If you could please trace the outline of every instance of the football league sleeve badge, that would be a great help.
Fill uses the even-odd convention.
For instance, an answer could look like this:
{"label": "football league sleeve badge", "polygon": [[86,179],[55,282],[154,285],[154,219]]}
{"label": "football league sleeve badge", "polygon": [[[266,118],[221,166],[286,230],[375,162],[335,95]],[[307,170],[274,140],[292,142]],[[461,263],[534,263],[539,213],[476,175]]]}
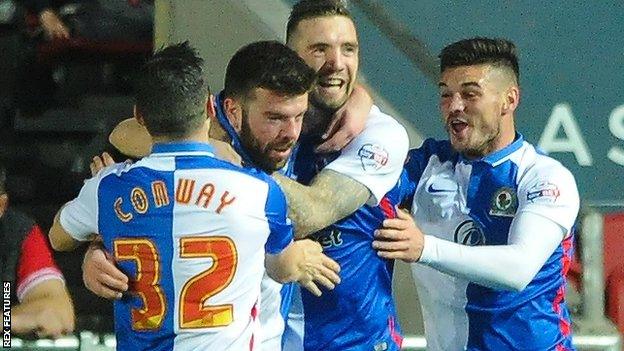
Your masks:
{"label": "football league sleeve badge", "polygon": [[493,216],[511,217],[515,216],[518,204],[517,196],[514,190],[510,188],[504,187],[496,191],[493,196],[491,201],[491,205],[490,209],[489,214]]}

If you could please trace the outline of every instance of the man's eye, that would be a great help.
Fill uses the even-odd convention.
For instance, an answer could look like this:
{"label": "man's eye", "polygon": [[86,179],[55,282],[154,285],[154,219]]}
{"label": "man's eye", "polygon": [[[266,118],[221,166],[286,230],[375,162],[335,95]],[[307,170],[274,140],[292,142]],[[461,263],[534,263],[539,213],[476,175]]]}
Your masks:
{"label": "man's eye", "polygon": [[345,46],[343,50],[344,50],[344,53],[349,54],[353,54],[357,52],[357,48],[354,46],[352,46],[348,45],[350,46]]}

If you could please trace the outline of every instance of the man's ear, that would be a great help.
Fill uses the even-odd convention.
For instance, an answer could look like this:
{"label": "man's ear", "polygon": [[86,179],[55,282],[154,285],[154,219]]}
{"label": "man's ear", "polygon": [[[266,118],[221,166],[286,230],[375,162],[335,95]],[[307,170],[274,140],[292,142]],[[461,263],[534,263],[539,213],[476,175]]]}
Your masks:
{"label": "man's ear", "polygon": [[224,106],[223,107],[226,115],[230,123],[237,132],[240,132],[241,128],[242,120],[242,106],[238,100],[233,98],[225,98],[223,101]]}
{"label": "man's ear", "polygon": [[0,217],[2,217],[8,207],[9,200],[8,196],[9,195],[5,193],[0,195]]}
{"label": "man's ear", "polygon": [[215,101],[215,97],[213,94],[209,94],[209,95],[206,102],[206,109],[207,115],[209,119],[213,119],[216,115]]}
{"label": "man's ear", "polygon": [[508,88],[503,98],[504,99],[501,110],[501,115],[506,115],[514,113],[519,104],[520,96],[520,92],[517,86],[513,85]]}
{"label": "man's ear", "polygon": [[145,127],[145,123],[144,118],[140,110],[136,104],[133,107],[133,113],[134,117],[140,125]]}

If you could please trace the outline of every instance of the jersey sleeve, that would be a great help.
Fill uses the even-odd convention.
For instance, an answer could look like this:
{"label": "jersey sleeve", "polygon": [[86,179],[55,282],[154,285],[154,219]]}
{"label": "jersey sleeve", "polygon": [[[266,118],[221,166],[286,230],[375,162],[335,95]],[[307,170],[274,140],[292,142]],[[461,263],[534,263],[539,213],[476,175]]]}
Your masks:
{"label": "jersey sleeve", "polygon": [[81,190],[78,197],[67,203],[60,212],[60,223],[64,230],[74,238],[79,241],[86,241],[90,239],[91,235],[98,232],[98,189],[100,181],[100,177],[96,176],[86,181]]}
{"label": "jersey sleeve", "polygon": [[288,246],[292,241],[294,237],[293,228],[291,222],[287,217],[288,208],[286,198],[283,192],[276,182],[268,178],[269,189],[265,209],[270,232],[265,247],[265,252],[269,254],[278,254]]}
{"label": "jersey sleeve", "polygon": [[579,196],[575,180],[572,174],[560,164],[553,160],[551,164],[547,164],[541,167],[529,170],[519,183],[518,188],[518,212],[529,212],[543,216],[551,220],[561,226],[569,233],[574,224],[578,214],[580,203]]}
{"label": "jersey sleeve", "polygon": [[426,139],[420,147],[409,150],[404,167],[404,171],[400,179],[401,199],[402,207],[411,208],[416,188],[423,174],[431,156],[435,151],[439,152],[442,147],[440,147],[440,142],[433,139]]}
{"label": "jersey sleeve", "polygon": [[16,290],[18,299],[21,302],[31,288],[42,282],[51,279],[56,279],[63,280],[63,275],[55,263],[53,257],[51,248],[47,239],[38,225],[34,225],[22,243],[17,272],[16,282],[17,290]]}
{"label": "jersey sleeve", "polygon": [[381,113],[377,107],[373,106],[370,119],[363,132],[351,141],[342,151],[341,155],[324,168],[329,169],[347,176],[357,181],[367,187],[372,195],[368,202],[369,205],[377,205],[383,197],[397,182],[402,171],[409,146],[409,140],[406,129],[391,117]]}

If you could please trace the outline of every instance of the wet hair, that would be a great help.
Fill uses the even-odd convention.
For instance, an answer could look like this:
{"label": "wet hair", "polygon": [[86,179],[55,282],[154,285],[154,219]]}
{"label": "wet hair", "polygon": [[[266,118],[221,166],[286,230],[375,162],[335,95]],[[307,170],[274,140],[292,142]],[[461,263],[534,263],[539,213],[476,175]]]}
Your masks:
{"label": "wet hair", "polygon": [[509,40],[503,39],[495,39],[480,37],[457,41],[447,46],[442,50],[439,56],[440,60],[440,71],[443,72],[448,68],[485,64],[508,69],[512,71],[515,77],[517,83],[519,83],[519,69],[517,51],[515,44]]}
{"label": "wet hair", "polygon": [[293,6],[293,7],[288,20],[286,32],[286,40],[289,41],[297,26],[301,21],[312,18],[330,16],[342,16],[347,17],[353,21],[353,18],[344,1],[338,0],[302,0]]}
{"label": "wet hair", "polygon": [[154,53],[143,66],[136,78],[135,82],[136,104],[145,121],[146,128],[152,136],[166,136],[175,139],[185,137],[203,125],[207,117],[205,113],[206,99],[210,93],[208,85],[204,76],[203,60],[189,43],[185,42],[167,46]]}
{"label": "wet hair", "polygon": [[316,72],[311,68],[292,50],[285,45],[276,41],[258,41],[245,46],[237,51],[228,64],[225,77],[224,96],[229,97],[248,98],[255,88],[263,88],[281,94],[289,96],[298,96],[310,91],[316,80]]}

